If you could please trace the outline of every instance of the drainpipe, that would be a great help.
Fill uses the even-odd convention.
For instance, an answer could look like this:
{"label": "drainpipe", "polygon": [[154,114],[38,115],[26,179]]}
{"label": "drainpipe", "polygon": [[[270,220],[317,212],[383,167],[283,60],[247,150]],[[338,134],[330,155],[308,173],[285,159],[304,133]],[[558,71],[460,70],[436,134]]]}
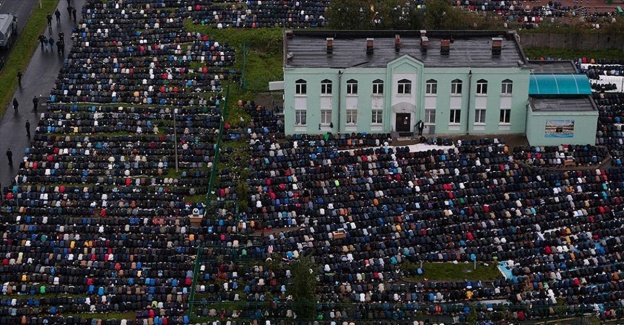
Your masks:
{"label": "drainpipe", "polygon": [[467,93],[468,97],[467,102],[467,120],[466,135],[469,135],[470,129],[469,131],[470,123],[470,115],[471,103],[470,105],[471,99],[471,86],[472,74],[472,70],[469,70],[468,77],[468,82]]}
{"label": "drainpipe", "polygon": [[341,83],[343,71],[339,69],[338,74],[338,89],[337,87],[338,101],[337,120],[337,132],[341,134],[341,100],[342,96],[341,89]]}

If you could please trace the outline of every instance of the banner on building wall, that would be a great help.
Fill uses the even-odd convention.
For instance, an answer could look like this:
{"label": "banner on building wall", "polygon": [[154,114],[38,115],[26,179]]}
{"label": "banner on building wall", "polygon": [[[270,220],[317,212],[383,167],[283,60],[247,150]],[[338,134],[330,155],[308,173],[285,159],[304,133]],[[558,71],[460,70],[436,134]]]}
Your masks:
{"label": "banner on building wall", "polygon": [[572,138],[574,135],[574,120],[547,120],[545,128],[545,138]]}

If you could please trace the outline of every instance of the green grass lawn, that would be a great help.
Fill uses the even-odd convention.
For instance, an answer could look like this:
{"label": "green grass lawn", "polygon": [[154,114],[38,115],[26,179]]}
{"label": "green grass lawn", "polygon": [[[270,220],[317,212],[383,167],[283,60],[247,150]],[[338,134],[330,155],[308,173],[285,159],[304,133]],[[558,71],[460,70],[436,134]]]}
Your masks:
{"label": "green grass lawn", "polygon": [[[39,10],[39,4],[37,3],[23,30],[18,36],[17,42],[15,43],[5,64],[0,73],[0,87],[3,91],[0,97],[0,115],[3,115],[7,107],[8,103],[12,100],[14,92],[18,85],[16,76],[18,71],[25,71],[34,52],[39,45],[38,37],[44,30],[47,23],[46,14],[53,12],[59,0],[40,0],[43,8]],[[18,19],[23,19],[26,17],[18,17]]]}
{"label": "green grass lawn", "polygon": [[[282,80],[283,78],[283,67],[282,63],[283,53],[283,28],[277,28],[247,29],[237,28],[218,29],[205,25],[196,25],[190,20],[185,20],[185,26],[186,30],[194,32],[200,32],[222,43],[227,43],[235,48],[236,52],[236,60],[234,68],[239,71],[243,71],[243,64],[245,67],[245,91],[236,92],[234,88],[230,90],[233,91],[232,98],[241,98],[250,99],[255,93],[268,91],[268,82]],[[247,59],[245,64],[243,57],[243,44],[246,44]]]}
{"label": "green grass lawn", "polygon": [[92,313],[88,312],[84,313],[67,313],[63,314],[65,318],[72,316],[73,317],[89,318],[112,319],[120,320],[123,319],[130,320],[134,320],[136,316],[136,312],[132,311],[126,312],[108,312],[105,314]]}
{"label": "green grass lawn", "polygon": [[[484,281],[489,281],[494,280],[502,276],[495,263],[484,265],[478,263],[475,270],[473,263],[460,263],[456,264],[452,263],[428,263],[423,263],[423,275],[404,278],[407,281],[423,281],[425,278],[431,281],[461,281],[468,280],[475,281],[479,280]],[[403,265],[404,268],[417,268],[421,265],[411,264]]]}

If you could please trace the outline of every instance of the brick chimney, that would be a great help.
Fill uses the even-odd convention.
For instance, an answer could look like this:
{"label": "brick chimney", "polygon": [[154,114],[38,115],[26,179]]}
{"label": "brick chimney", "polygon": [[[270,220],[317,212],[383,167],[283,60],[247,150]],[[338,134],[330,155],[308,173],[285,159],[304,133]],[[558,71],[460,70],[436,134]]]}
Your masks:
{"label": "brick chimney", "polygon": [[503,39],[500,37],[494,37],[496,38],[492,38],[492,55],[500,55],[502,50],[502,45]]}
{"label": "brick chimney", "polygon": [[450,39],[443,39],[441,40],[441,44],[440,53],[443,55],[448,55],[450,52],[450,45],[451,43]]}
{"label": "brick chimney", "polygon": [[333,51],[333,44],[334,38],[327,38],[326,41],[326,50],[327,54],[331,54]]}
{"label": "brick chimney", "polygon": [[429,42],[429,40],[427,36],[421,36],[420,45],[421,47],[421,51],[424,53],[426,53],[428,48]]}
{"label": "brick chimney", "polygon": [[374,50],[374,38],[367,38],[366,43],[366,54],[370,54],[369,55],[373,54]]}
{"label": "brick chimney", "polygon": [[399,52],[401,47],[401,41],[400,36],[401,35],[397,34],[395,36],[395,52]]}

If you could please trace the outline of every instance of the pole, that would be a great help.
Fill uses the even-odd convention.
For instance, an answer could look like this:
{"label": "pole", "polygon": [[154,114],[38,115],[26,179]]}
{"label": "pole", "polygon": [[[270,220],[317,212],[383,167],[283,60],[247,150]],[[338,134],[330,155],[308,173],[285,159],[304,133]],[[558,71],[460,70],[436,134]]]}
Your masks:
{"label": "pole", "polygon": [[178,111],[178,109],[174,109],[173,116],[174,137],[174,142],[175,162],[175,169],[177,173],[178,171],[178,154],[177,135],[176,118]]}

